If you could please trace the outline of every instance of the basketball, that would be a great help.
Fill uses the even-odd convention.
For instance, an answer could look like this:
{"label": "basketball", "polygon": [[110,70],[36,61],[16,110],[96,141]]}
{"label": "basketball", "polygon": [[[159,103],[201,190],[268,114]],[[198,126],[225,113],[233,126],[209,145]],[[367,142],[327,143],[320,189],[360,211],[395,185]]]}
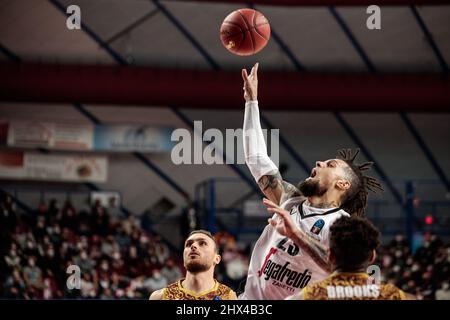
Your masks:
{"label": "basketball", "polygon": [[239,9],[229,14],[224,20],[220,29],[220,35],[222,43],[231,53],[242,56],[247,56],[255,54],[262,50],[266,45],[270,38],[270,26],[268,21],[264,15],[257,10],[249,9]]}

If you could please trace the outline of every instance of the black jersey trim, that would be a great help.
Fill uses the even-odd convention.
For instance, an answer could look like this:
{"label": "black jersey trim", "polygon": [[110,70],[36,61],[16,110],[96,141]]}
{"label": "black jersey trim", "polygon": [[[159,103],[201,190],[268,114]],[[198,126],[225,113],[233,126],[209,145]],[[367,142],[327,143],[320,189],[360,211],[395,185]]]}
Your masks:
{"label": "black jersey trim", "polygon": [[322,216],[332,214],[342,209],[340,207],[329,210],[323,213],[317,213],[313,214],[305,215],[303,211],[303,205],[306,200],[304,200],[299,204],[299,208],[298,213],[299,211],[302,220],[306,218],[308,218],[316,216]]}

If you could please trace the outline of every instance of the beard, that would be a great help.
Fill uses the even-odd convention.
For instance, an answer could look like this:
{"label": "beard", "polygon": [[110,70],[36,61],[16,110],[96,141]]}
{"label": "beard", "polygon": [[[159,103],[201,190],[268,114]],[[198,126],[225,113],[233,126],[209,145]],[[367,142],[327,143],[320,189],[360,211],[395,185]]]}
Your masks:
{"label": "beard", "polygon": [[186,265],[185,267],[187,271],[194,274],[206,271],[210,268],[205,262],[199,261],[189,261]]}
{"label": "beard", "polygon": [[307,180],[305,180],[301,182],[297,186],[301,193],[306,197],[310,197],[315,196],[319,197],[326,193],[327,189],[328,188],[322,187],[321,187],[319,182],[318,181],[314,181],[311,179]]}

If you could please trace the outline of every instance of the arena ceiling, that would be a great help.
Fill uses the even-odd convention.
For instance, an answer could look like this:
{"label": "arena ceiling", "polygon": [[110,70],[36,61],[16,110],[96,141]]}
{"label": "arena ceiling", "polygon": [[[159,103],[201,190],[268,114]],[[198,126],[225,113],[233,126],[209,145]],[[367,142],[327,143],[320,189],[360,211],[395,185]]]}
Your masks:
{"label": "arena ceiling", "polygon": [[[118,55],[127,63],[139,66],[212,69],[215,64],[226,71],[252,65],[257,59],[265,70],[315,71],[440,72],[447,67],[450,60],[450,1],[433,0],[427,3],[440,3],[440,5],[411,6],[407,5],[397,6],[389,5],[403,0],[383,0],[381,7],[381,30],[369,30],[366,26],[366,0],[321,0],[313,7],[310,1],[290,1],[291,6],[275,5],[261,5],[264,1],[256,1],[252,6],[268,17],[273,31],[271,41],[261,53],[247,58],[234,56],[224,49],[219,38],[219,27],[224,18],[234,10],[249,5],[235,1],[159,1],[137,0],[4,0],[0,4],[0,42],[3,54],[2,59],[8,61],[7,50],[26,61],[107,64],[116,62]],[[72,4],[77,4],[81,9],[83,30],[67,30],[65,9]],[[339,4],[360,3],[361,6],[339,6]],[[403,1],[410,3],[424,3],[419,0]],[[293,6],[298,2],[301,6]]]}

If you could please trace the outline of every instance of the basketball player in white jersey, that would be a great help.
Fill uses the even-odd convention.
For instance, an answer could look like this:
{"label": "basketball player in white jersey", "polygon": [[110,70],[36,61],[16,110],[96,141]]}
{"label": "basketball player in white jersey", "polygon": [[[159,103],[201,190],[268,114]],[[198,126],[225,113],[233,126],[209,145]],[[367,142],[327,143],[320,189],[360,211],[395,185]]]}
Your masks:
{"label": "basketball player in white jersey", "polygon": [[278,169],[268,156],[259,118],[257,95],[258,81],[257,76],[258,64],[254,65],[250,74],[243,68],[242,75],[244,82],[245,111],[243,128],[244,132],[244,149],[246,164],[266,197],[263,202],[273,215],[254,247],[251,259],[245,290],[239,298],[256,300],[275,299],[283,299],[297,293],[309,284],[322,280],[330,274],[331,268],[327,253],[329,245],[329,229],[333,222],[342,216],[364,216],[367,199],[368,190],[375,191],[382,186],[374,179],[363,175],[362,171],[369,169],[373,163],[355,164],[354,161],[358,153],[350,150],[340,150],[338,158],[325,161],[317,161],[310,177],[300,183],[297,187],[283,180]]}

